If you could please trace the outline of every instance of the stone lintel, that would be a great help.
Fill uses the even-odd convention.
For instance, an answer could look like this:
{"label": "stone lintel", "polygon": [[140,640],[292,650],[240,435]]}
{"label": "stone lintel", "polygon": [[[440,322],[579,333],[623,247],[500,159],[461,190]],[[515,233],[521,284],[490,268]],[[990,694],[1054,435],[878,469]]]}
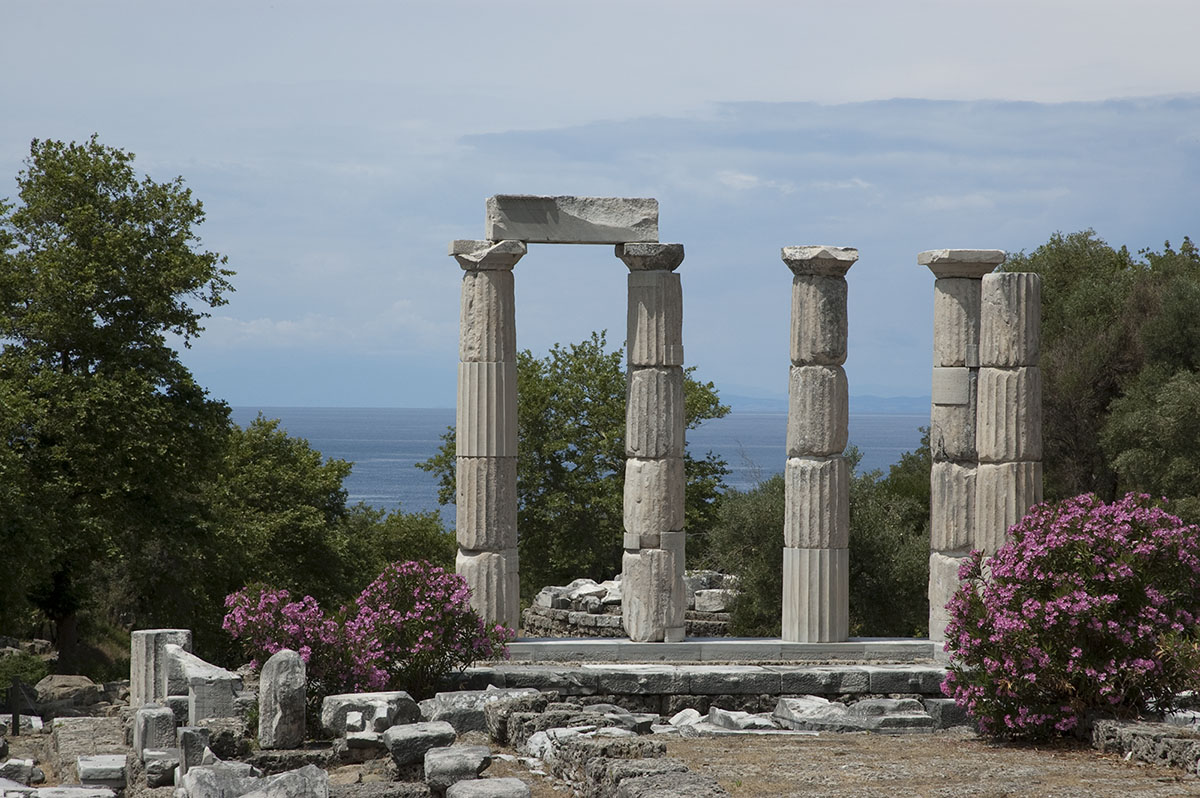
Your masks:
{"label": "stone lintel", "polygon": [[995,249],[937,249],[924,251],[918,254],[917,260],[918,264],[927,266],[937,278],[954,277],[981,279],[983,275],[991,272],[1005,261],[1006,251]]}
{"label": "stone lintel", "polygon": [[616,256],[624,262],[631,272],[648,271],[674,271],[681,263],[684,258],[684,245],[677,243],[658,243],[636,242],[634,243],[618,244],[614,247]]}
{"label": "stone lintel", "polygon": [[781,249],[781,258],[795,275],[810,275],[842,277],[858,259],[858,252],[856,248],[821,245],[811,246],[786,246]]}
{"label": "stone lintel", "polygon": [[520,240],[454,240],[449,245],[448,254],[456,259],[462,269],[470,271],[479,270],[511,270],[517,261],[527,253],[527,246]]}
{"label": "stone lintel", "polygon": [[491,240],[511,239],[532,243],[617,244],[631,242],[658,242],[658,202],[652,198],[631,198],[518,195],[495,195],[486,201],[485,237]]}

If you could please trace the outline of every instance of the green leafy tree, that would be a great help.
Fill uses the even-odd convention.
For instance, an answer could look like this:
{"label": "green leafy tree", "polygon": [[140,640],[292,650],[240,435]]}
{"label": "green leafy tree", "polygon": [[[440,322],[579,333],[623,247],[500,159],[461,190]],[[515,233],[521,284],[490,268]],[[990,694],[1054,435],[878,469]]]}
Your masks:
{"label": "green leafy tree", "polygon": [[[606,580],[619,571],[623,525],[626,378],[621,348],[608,352],[604,333],[594,333],[589,340],[567,346],[555,345],[544,358],[537,358],[527,349],[518,353],[518,525],[520,533],[522,596],[529,598],[544,585],[565,583],[580,576]],[[725,463],[710,452],[700,460],[688,454],[684,461],[687,481],[685,509],[689,541],[689,559],[700,554],[708,528],[714,523],[715,507],[726,470]],[[685,384],[686,424],[693,429],[703,420],[725,416],[730,409],[720,403],[714,385],[695,381],[689,368]],[[435,474],[439,480],[439,500],[444,504],[455,501],[455,429],[448,429],[438,454],[418,466]]]}

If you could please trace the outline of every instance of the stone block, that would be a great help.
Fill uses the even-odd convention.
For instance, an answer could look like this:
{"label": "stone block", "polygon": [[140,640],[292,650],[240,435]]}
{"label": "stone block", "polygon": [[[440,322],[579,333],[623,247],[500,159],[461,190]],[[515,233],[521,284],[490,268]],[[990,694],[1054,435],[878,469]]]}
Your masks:
{"label": "stone block", "polygon": [[764,695],[779,694],[781,686],[781,677],[779,672],[768,667],[744,665],[690,665],[678,667],[687,680],[686,690],[674,692],[695,695],[726,696],[733,695]]}
{"label": "stone block", "polygon": [[517,457],[458,457],[456,461],[456,536],[459,547],[466,550],[497,551],[517,548]]}
{"label": "stone block", "polygon": [[242,688],[241,678],[237,674],[207,662],[178,645],[168,643],[163,646],[163,652],[165,656],[165,667],[162,671],[161,696],[175,696],[186,695],[194,682],[228,682],[231,702],[233,692]]}
{"label": "stone block", "polygon": [[188,695],[188,725],[199,725],[203,720],[234,717],[238,715],[235,703],[235,694],[232,682],[222,679],[194,679],[189,682]]}
{"label": "stone block", "polygon": [[168,644],[175,644],[187,651],[191,650],[191,631],[186,629],[149,629],[133,631],[131,636],[130,692],[129,705],[135,709],[147,703],[153,703],[166,696],[161,690],[165,678],[166,660],[163,654],[163,647]]}
{"label": "stone block", "polygon": [[639,552],[624,552],[622,560],[622,620],[627,635],[635,642],[663,641],[668,629],[682,628],[684,624],[686,600],[682,577],[682,564],[676,562],[676,551],[664,549],[646,549]]}
{"label": "stone block", "polygon": [[337,694],[324,697],[322,702],[320,720],[322,729],[330,736],[342,736],[347,730],[347,719],[350,713],[357,712],[363,718],[365,730],[369,731],[382,732],[394,725],[411,723],[421,719],[420,708],[406,691],[382,691],[375,692]]}
{"label": "stone block", "polygon": [[136,754],[141,758],[145,749],[162,749],[173,748],[176,744],[176,718],[171,709],[157,704],[146,704],[137,710],[134,717],[133,736],[133,747]]}
{"label": "stone block", "polygon": [[945,630],[949,617],[946,606],[959,587],[958,571],[966,558],[949,556],[934,552],[930,555],[928,592],[929,606],[929,640],[940,643],[945,640]]}
{"label": "stone block", "polygon": [[1007,541],[1007,530],[1022,519],[1031,507],[1042,500],[1042,463],[1035,460],[1013,463],[979,464],[976,474],[975,518],[972,546],[982,550],[987,554],[993,554]]}
{"label": "stone block", "polygon": [[975,726],[974,722],[965,709],[957,704],[952,698],[923,698],[923,702],[926,712],[933,718],[933,729],[945,729],[961,726]]}
{"label": "stone block", "polygon": [[993,271],[1005,261],[1006,254],[1003,250],[987,249],[938,249],[924,251],[918,254],[917,260],[918,264],[927,266],[937,278],[957,277],[979,279],[984,275]]}
{"label": "stone block", "polygon": [[1041,368],[1030,366],[1009,369],[979,368],[976,420],[976,444],[979,461],[991,463],[1040,460],[1042,456]]}
{"label": "stone block", "polygon": [[448,747],[431,749],[424,754],[424,774],[426,783],[439,794],[455,783],[466,780],[477,779],[491,763],[491,752],[487,746],[469,745],[453,745]]}
{"label": "stone block", "polygon": [[869,676],[861,666],[764,666],[769,670],[778,671],[781,681],[779,694],[837,695],[869,692]]}
{"label": "stone block", "polygon": [[934,297],[933,367],[978,367],[980,325],[980,280],[962,277],[948,277],[934,280]]}
{"label": "stone block", "polygon": [[684,245],[677,243],[631,242],[615,245],[615,255],[632,271],[673,271],[679,266],[684,258]]}
{"label": "stone block", "polygon": [[179,751],[179,763],[178,772],[180,776],[186,774],[189,768],[200,765],[204,757],[204,751],[209,747],[210,733],[208,729],[201,727],[184,727],[177,728],[177,747]]}
{"label": "stone block", "polygon": [[684,499],[685,479],[683,459],[679,457],[668,457],[654,460],[635,458],[627,459],[624,483],[624,527],[627,533],[643,536],[657,536],[673,530],[682,530],[684,525]]}
{"label": "stone block", "polygon": [[628,363],[633,366],[682,366],[684,362],[684,351],[682,338],[683,308],[680,276],[672,272],[660,271],[632,271],[628,276],[627,334]]}
{"label": "stone block", "polygon": [[113,754],[99,754],[78,757],[76,769],[80,784],[86,787],[105,787],[116,790],[124,789],[127,782],[127,759],[125,755]]}
{"label": "stone block", "polygon": [[451,745],[456,739],[455,731],[449,723],[442,721],[420,722],[393,726],[383,733],[383,742],[399,767],[411,764],[423,762],[427,750]]}
{"label": "stone block", "polygon": [[697,612],[710,612],[717,613],[729,611],[732,601],[737,595],[739,591],[727,589],[698,590],[694,595],[694,607]]}
{"label": "stone block", "polygon": [[463,275],[461,295],[459,358],[465,362],[481,362],[514,361],[516,356],[514,280],[512,271],[469,271]]}
{"label": "stone block", "polygon": [[446,798],[530,798],[531,794],[530,788],[518,778],[506,777],[460,781],[450,786],[445,793]]}
{"label": "stone block", "polygon": [[849,268],[858,260],[858,250],[854,248],[823,245],[809,245],[807,246],[786,246],[781,249],[781,258],[793,273],[798,276],[813,276],[844,277]]}
{"label": "stone block", "polygon": [[216,761],[210,764],[193,766],[180,778],[178,786],[188,798],[229,798],[233,796],[244,796],[262,785],[263,781],[260,772],[251,766],[240,762]]}
{"label": "stone block", "polygon": [[259,713],[258,732],[260,747],[264,749],[290,749],[300,747],[304,740],[305,728],[306,684],[306,665],[298,652],[288,649],[281,649],[270,657],[263,666],[259,686]]}
{"label": "stone block", "polygon": [[968,386],[968,401],[964,404],[931,404],[930,441],[932,457],[935,461],[962,461],[973,462],[976,458],[976,414],[977,370],[971,369],[962,369],[967,372]]}
{"label": "stone block", "polygon": [[948,462],[934,461],[931,471],[931,532],[930,547],[932,551],[966,553],[971,549],[975,524],[976,474],[975,468]]}
{"label": "stone block", "polygon": [[845,363],[847,352],[847,284],[845,278],[811,275],[797,275],[793,278],[790,335],[790,356],[793,365],[841,365]]}
{"label": "stone block", "polygon": [[[59,786],[57,787],[42,787],[28,793],[35,798],[114,798],[118,794],[111,789],[103,787]],[[12,793],[6,789],[5,793],[8,798],[12,798]]]}
{"label": "stone block", "polygon": [[848,549],[791,548],[784,547],[783,555],[782,640],[790,642],[841,642],[848,639],[849,568]]}
{"label": "stone block", "polygon": [[843,457],[835,456],[827,458],[793,457],[788,458],[785,469],[785,489],[784,546],[792,548],[825,548],[842,549],[848,547],[849,523],[849,469]]}
{"label": "stone block", "polygon": [[934,405],[969,405],[971,401],[970,385],[971,369],[964,367],[934,367],[932,371],[931,400]]}
{"label": "stone block", "polygon": [[685,436],[684,373],[681,367],[635,368],[630,371],[626,415],[626,453],[628,457],[650,458],[683,457]]}
{"label": "stone block", "polygon": [[789,388],[789,409],[787,427],[787,457],[818,457],[842,454],[848,440],[848,384],[844,370],[839,366],[793,366],[790,371]]}
{"label": "stone block", "polygon": [[906,664],[904,665],[867,665],[861,666],[869,677],[869,692],[875,694],[908,694],[941,695],[941,684],[947,673],[945,666]]}
{"label": "stone block", "polygon": [[179,750],[174,748],[167,749],[147,749],[142,752],[147,786],[152,788],[174,785],[175,775],[179,765]]}
{"label": "stone block", "polygon": [[458,394],[456,418],[456,454],[461,457],[515,457],[517,453],[517,382],[516,363],[511,362],[460,362],[458,369]]}
{"label": "stone block", "polygon": [[619,244],[629,242],[658,242],[658,202],[651,198],[626,198],[514,195],[495,195],[486,201],[485,238],[492,241],[513,240],[535,243]]}
{"label": "stone block", "polygon": [[461,268],[467,271],[486,270],[511,270],[528,249],[523,242],[515,240],[455,240],[450,243],[448,255],[454,256]]}
{"label": "stone block", "polygon": [[473,609],[489,623],[501,623],[514,630],[519,626],[519,592],[516,588],[519,571],[519,556],[516,548],[498,552],[472,552],[460,550],[456,557],[456,572],[465,579],[471,590],[470,602]]}
{"label": "stone block", "polygon": [[982,367],[1012,367],[1038,365],[1040,351],[1041,275],[1025,272],[987,274],[982,280],[979,358]]}
{"label": "stone block", "polygon": [[486,707],[491,704],[513,705],[520,699],[531,698],[539,695],[538,691],[530,688],[518,689],[493,689],[445,692],[437,693],[428,712],[423,716],[430,721],[445,721],[451,724],[459,735],[469,731],[488,731]]}

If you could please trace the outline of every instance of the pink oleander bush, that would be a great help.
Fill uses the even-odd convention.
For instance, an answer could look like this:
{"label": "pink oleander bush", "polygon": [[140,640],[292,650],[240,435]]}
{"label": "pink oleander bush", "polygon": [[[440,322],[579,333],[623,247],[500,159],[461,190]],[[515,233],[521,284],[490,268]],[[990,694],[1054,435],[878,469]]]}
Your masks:
{"label": "pink oleander bush", "polygon": [[1200,528],[1183,523],[1145,495],[1130,494],[1109,505],[1089,494],[1054,504],[1039,505],[1009,531],[1009,541],[988,561],[975,551],[960,570],[961,587],[950,603],[945,647],[952,664],[941,689],[976,719],[982,732],[1001,737],[1043,738],[1069,732],[1094,715],[1130,717],[1169,710],[1178,692],[1196,686],[1200,660]]}
{"label": "pink oleander bush", "polygon": [[289,591],[251,585],[226,597],[223,628],[241,643],[254,668],[280,649],[291,648],[305,660],[310,699],[345,691],[402,689],[419,698],[431,694],[443,677],[478,660],[507,657],[506,644],[515,634],[503,626],[486,624],[469,606],[469,588],[461,577],[425,562],[397,562],[390,565],[349,605],[328,616],[310,595],[294,601]]}

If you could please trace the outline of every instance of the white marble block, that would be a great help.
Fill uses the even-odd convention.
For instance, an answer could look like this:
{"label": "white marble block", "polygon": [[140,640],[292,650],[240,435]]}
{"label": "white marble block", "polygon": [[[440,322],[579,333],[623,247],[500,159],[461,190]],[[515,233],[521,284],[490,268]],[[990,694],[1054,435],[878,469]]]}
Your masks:
{"label": "white marble block", "polygon": [[677,551],[669,549],[645,549],[638,552],[624,552],[622,559],[622,621],[629,639],[636,642],[654,642],[667,640],[669,630],[674,634],[683,627],[686,603],[681,564],[677,562]]}
{"label": "white marble block", "polygon": [[1014,368],[979,368],[975,439],[979,462],[1011,462],[1042,459],[1041,373],[1037,366]]}
{"label": "white marble block", "polygon": [[630,457],[649,458],[682,457],[684,453],[686,411],[683,392],[684,374],[681,367],[662,368],[635,368],[630,371],[626,415],[626,454]]}
{"label": "white marble block", "polygon": [[935,461],[931,470],[931,551],[967,554],[972,546],[976,502],[975,487],[976,476],[974,467]]}
{"label": "white marble block", "polygon": [[993,554],[1006,542],[1008,529],[1022,519],[1031,507],[1042,500],[1042,464],[1036,460],[994,464],[979,464],[976,473],[976,495],[973,548],[981,549],[987,554]]}
{"label": "white marble block", "polygon": [[509,239],[533,243],[570,243],[593,244],[658,241],[658,201],[650,198],[626,198],[518,195],[496,195],[488,199],[486,205],[485,238],[494,241]]}
{"label": "white marble block", "polygon": [[847,324],[847,283],[843,277],[798,274],[793,277],[791,320],[791,345],[790,356],[793,365],[843,365],[846,358]]}
{"label": "white marble block", "polygon": [[935,367],[977,367],[980,326],[980,280],[958,277],[936,278],[934,286],[934,325],[933,342]]}
{"label": "white marble block", "polygon": [[263,666],[260,677],[259,690],[259,713],[258,734],[260,747],[264,749],[292,749],[301,747],[305,736],[306,667],[301,655],[295,651],[285,648],[273,654]]}
{"label": "white marble block", "polygon": [[459,547],[468,550],[501,551],[517,547],[517,457],[457,457],[456,462],[456,536]]}
{"label": "white marble block", "polygon": [[512,361],[516,358],[514,280],[512,271],[493,270],[467,271],[463,276],[461,295],[459,360],[475,362]]}
{"label": "white marble block", "polygon": [[965,558],[944,555],[934,551],[930,556],[928,589],[929,611],[929,640],[942,643],[945,639],[945,630],[949,617],[946,606],[959,588],[958,571]]}
{"label": "white marble block", "polygon": [[460,362],[458,370],[458,393],[456,427],[456,454],[461,457],[515,457],[517,453],[517,374],[515,362]]}
{"label": "white marble block", "polygon": [[627,343],[629,364],[633,366],[682,366],[684,362],[682,335],[682,323],[683,315],[681,282],[678,274],[665,271],[631,271],[628,277]]}
{"label": "white marble block", "polygon": [[937,278],[952,277],[962,277],[980,279],[983,275],[993,271],[1005,261],[1006,254],[1003,250],[987,249],[937,249],[924,251],[918,254],[917,260],[918,264],[927,266]]}
{"label": "white marble block", "polygon": [[519,574],[519,555],[515,548],[501,552],[472,552],[460,550],[456,557],[456,572],[465,579],[471,590],[470,606],[488,623],[502,623],[515,630],[519,622],[519,593],[515,589],[516,581],[513,576]]}
{"label": "white marble block", "polygon": [[843,549],[848,547],[849,525],[849,469],[843,457],[836,456],[827,458],[788,458],[785,470],[785,491],[784,546],[791,548],[816,548]]}
{"label": "white marble block", "polygon": [[1040,349],[1041,277],[1034,273],[989,273],[982,280],[980,350],[980,365],[987,367],[1010,367],[1038,365]]}
{"label": "white marble block", "polygon": [[784,547],[783,555],[782,639],[789,642],[841,642],[848,639],[849,570],[848,549],[817,549]]}
{"label": "white marble block", "polygon": [[[935,369],[943,378],[957,373],[959,383],[965,378],[966,386],[966,402],[961,401],[961,386],[948,386],[945,379],[940,379],[934,390],[934,402],[931,407],[930,440],[932,457],[936,461],[974,461],[976,457],[976,413],[977,369]],[[954,399],[954,404],[946,403]]]}
{"label": "white marble block", "polygon": [[790,371],[789,388],[789,408],[787,428],[787,457],[826,456],[841,454],[846,446],[848,438],[848,385],[844,370],[839,366],[793,366]]}
{"label": "white marble block", "polygon": [[627,460],[624,484],[624,527],[626,532],[642,536],[657,536],[669,531],[684,529],[684,501],[685,479],[683,459],[676,456],[653,460],[634,458]]}
{"label": "white marble block", "polygon": [[167,695],[162,690],[165,680],[167,665],[164,648],[167,644],[177,645],[187,651],[191,651],[192,643],[191,631],[187,629],[149,629],[133,631],[131,635],[130,694],[129,706],[135,709],[147,703],[155,703]]}

